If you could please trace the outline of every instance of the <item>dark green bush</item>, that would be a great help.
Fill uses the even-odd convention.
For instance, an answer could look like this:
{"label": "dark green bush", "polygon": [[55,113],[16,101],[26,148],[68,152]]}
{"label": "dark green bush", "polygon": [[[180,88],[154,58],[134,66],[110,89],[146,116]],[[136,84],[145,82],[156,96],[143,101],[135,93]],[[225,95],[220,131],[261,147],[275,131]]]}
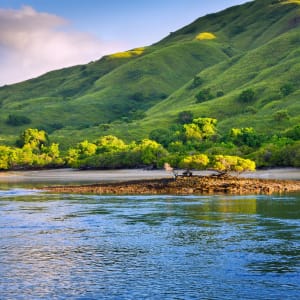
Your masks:
{"label": "dark green bush", "polygon": [[203,84],[203,82],[204,82],[202,78],[198,76],[195,76],[191,85],[190,84],[190,89],[193,89]]}
{"label": "dark green bush", "polygon": [[31,123],[31,119],[25,116],[18,115],[14,115],[10,114],[7,119],[6,122],[7,125],[14,126],[19,126],[29,124]]}
{"label": "dark green bush", "polygon": [[224,96],[224,92],[220,90],[221,91],[217,91],[216,96],[216,97],[220,97]]}
{"label": "dark green bush", "polygon": [[294,86],[292,84],[288,83],[285,84],[280,87],[280,91],[282,95],[286,96],[290,94],[294,91]]}
{"label": "dark green bush", "polygon": [[288,120],[290,118],[289,114],[287,110],[278,110],[280,111],[276,111],[273,115],[274,120],[278,122],[285,121],[283,120]]}
{"label": "dark green bush", "polygon": [[249,89],[242,91],[238,98],[239,101],[242,102],[246,103],[251,102],[255,100],[255,93],[252,89]]}
{"label": "dark green bush", "polygon": [[180,124],[187,124],[192,122],[194,117],[193,113],[190,111],[183,111],[178,114],[178,119],[177,119]]}
{"label": "dark green bush", "polygon": [[213,99],[214,97],[211,93],[209,88],[205,89],[204,89],[198,92],[198,94],[194,97],[196,97],[197,103],[199,103],[209,100]]}

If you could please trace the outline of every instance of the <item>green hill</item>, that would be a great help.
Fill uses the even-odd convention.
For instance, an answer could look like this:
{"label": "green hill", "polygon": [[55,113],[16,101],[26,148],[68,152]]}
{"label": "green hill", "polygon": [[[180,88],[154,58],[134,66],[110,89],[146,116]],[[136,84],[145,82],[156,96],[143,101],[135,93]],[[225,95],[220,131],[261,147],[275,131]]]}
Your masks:
{"label": "green hill", "polygon": [[[54,71],[32,80],[0,88],[0,143],[12,144],[23,129],[30,127],[44,129],[51,134],[51,140],[56,141],[66,147],[84,139],[93,139],[102,135],[113,134],[126,140],[146,138],[153,129],[166,128],[176,123],[178,112],[189,110],[196,116],[217,118],[219,132],[226,132],[233,127],[253,127],[259,132],[267,134],[278,134],[300,123],[300,103],[298,99],[300,92],[300,1],[258,0],[202,17],[191,24],[173,33],[154,45],[111,55],[85,65]],[[252,99],[244,99],[240,95],[245,91],[251,91],[253,95]]]}

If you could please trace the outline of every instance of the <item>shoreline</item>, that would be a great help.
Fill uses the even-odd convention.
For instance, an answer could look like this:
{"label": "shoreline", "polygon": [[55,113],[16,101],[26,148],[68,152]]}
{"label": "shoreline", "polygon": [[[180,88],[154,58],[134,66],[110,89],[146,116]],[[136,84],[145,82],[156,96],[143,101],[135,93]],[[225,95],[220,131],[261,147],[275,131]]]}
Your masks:
{"label": "shoreline", "polygon": [[247,178],[230,176],[200,176],[184,177],[180,176],[175,179],[169,177],[157,179],[147,179],[133,180],[110,183],[104,183],[81,185],[59,185],[42,187],[41,189],[45,191],[59,193],[89,194],[110,195],[116,195],[161,194],[177,195],[206,194],[236,194],[240,195],[245,194],[270,194],[275,193],[300,192],[300,181],[251,178]]}

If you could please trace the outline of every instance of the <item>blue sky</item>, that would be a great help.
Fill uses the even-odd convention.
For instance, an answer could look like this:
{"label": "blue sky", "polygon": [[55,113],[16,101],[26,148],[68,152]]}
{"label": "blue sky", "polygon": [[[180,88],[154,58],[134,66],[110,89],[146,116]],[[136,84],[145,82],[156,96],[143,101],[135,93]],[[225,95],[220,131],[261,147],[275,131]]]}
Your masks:
{"label": "blue sky", "polygon": [[107,1],[95,0],[0,0],[0,66],[2,70],[0,77],[0,85],[16,82],[37,76],[51,70],[68,66],[85,63],[97,59],[106,54],[152,44],[174,31],[190,23],[199,17],[209,13],[216,12],[231,6],[248,2],[241,0],[230,0],[226,1],[214,0],[209,1],[191,0],[113,0]]}

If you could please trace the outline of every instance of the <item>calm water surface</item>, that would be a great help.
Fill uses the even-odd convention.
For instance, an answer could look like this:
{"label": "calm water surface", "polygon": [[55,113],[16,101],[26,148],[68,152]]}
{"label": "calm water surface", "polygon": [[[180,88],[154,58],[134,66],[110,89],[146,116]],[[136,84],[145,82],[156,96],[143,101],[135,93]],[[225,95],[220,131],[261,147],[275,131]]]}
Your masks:
{"label": "calm water surface", "polygon": [[58,195],[35,192],[31,190],[14,188],[0,191],[0,299],[300,299],[300,195],[272,196],[121,196],[117,197],[81,195]]}

